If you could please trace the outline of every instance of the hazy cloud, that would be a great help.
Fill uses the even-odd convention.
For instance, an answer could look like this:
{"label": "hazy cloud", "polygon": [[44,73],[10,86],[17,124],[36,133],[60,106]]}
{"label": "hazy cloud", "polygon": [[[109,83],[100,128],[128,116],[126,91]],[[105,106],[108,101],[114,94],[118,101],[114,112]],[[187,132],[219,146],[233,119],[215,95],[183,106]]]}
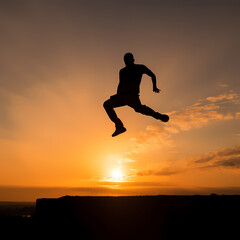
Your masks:
{"label": "hazy cloud", "polygon": [[176,170],[172,168],[168,167],[166,168],[165,168],[158,170],[144,170],[137,172],[137,176],[165,176],[174,175],[179,173],[183,171],[184,170]]}
{"label": "hazy cloud", "polygon": [[210,122],[220,120],[228,120],[232,119],[237,118],[236,112],[229,107],[226,109],[227,104],[235,105],[240,103],[239,95],[237,93],[230,91],[230,92],[222,94],[212,97],[208,97],[204,99],[200,99],[194,104],[180,110],[169,113],[171,117],[171,121],[169,124],[171,128],[175,128],[179,131],[186,131],[190,130],[194,128],[200,128]]}
{"label": "hazy cloud", "polygon": [[237,94],[233,92],[231,93],[226,93],[219,95],[215,97],[208,97],[205,99],[211,102],[216,102],[224,100],[232,100],[239,99],[238,94]]}
{"label": "hazy cloud", "polygon": [[147,182],[139,182],[133,181],[119,182],[103,181],[98,183],[100,184],[98,185],[104,186],[108,186],[125,187],[133,188],[138,187],[140,188],[145,187],[151,187],[168,186],[174,186],[174,184],[173,183],[165,182]]}
{"label": "hazy cloud", "polygon": [[207,153],[197,156],[189,158],[180,159],[178,163],[178,167],[176,167],[176,162],[172,163],[168,163],[167,167],[161,167],[153,169],[143,170],[137,172],[136,175],[141,177],[142,176],[167,176],[174,175],[191,170],[211,168],[219,168],[217,167],[226,168],[232,168],[239,169],[240,167],[240,145],[239,145],[219,150]]}
{"label": "hazy cloud", "polygon": [[228,84],[223,83],[219,83],[219,85],[218,86],[223,88],[227,88],[228,86]]}
{"label": "hazy cloud", "polygon": [[204,168],[214,168],[218,167],[231,168],[240,168],[240,145],[238,145],[230,148],[220,149],[222,150],[215,151],[208,153],[202,155],[197,157],[194,161],[194,162],[197,167]]}
{"label": "hazy cloud", "polygon": [[134,152],[137,152],[146,148],[157,145],[158,147],[162,146],[173,147],[175,146],[172,139],[171,140],[171,135],[161,126],[153,125],[149,125],[148,127],[147,125],[146,131],[140,132],[138,133],[136,137],[129,139],[134,142],[136,146]]}

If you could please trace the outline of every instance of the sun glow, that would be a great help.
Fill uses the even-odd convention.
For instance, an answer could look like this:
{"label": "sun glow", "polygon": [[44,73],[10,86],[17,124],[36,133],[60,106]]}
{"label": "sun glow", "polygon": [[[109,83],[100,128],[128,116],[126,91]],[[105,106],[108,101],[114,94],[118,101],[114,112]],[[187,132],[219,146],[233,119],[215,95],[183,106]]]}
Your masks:
{"label": "sun glow", "polygon": [[119,182],[123,181],[124,180],[124,176],[121,170],[122,169],[117,168],[119,169],[116,169],[112,170],[111,174],[112,178],[112,181]]}

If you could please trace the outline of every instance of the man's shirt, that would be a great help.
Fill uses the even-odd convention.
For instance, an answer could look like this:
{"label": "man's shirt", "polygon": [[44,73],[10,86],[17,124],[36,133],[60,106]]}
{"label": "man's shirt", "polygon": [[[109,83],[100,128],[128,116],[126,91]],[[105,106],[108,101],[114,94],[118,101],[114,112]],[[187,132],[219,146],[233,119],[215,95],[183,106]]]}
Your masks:
{"label": "man's shirt", "polygon": [[120,80],[117,91],[118,94],[123,94],[128,93],[135,94],[139,94],[140,90],[140,85],[142,77],[143,74],[148,72],[150,71],[146,66],[138,64],[132,64],[134,65],[124,67],[124,68],[120,70],[119,75],[119,80]]}

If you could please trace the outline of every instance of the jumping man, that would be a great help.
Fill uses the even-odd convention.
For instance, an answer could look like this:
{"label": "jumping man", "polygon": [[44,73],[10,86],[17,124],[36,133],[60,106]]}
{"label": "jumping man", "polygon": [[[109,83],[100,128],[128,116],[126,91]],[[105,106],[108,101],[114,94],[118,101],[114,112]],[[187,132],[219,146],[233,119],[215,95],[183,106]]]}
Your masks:
{"label": "jumping man", "polygon": [[103,105],[109,117],[115,124],[116,129],[112,136],[113,137],[118,135],[126,131],[126,129],[121,120],[117,116],[113,108],[124,106],[126,105],[132,107],[135,111],[145,115],[151,116],[166,123],[169,119],[169,116],[165,114],[161,114],[153,110],[147,106],[141,104],[139,97],[139,91],[142,75],[146,74],[152,78],[153,88],[153,92],[158,93],[160,92],[156,85],[156,78],[155,74],[144,65],[136,64],[134,63],[135,59],[132,53],[126,53],[124,56],[124,60],[126,67],[120,70],[119,77],[119,83],[116,95],[111,96],[107,101],[105,101]]}

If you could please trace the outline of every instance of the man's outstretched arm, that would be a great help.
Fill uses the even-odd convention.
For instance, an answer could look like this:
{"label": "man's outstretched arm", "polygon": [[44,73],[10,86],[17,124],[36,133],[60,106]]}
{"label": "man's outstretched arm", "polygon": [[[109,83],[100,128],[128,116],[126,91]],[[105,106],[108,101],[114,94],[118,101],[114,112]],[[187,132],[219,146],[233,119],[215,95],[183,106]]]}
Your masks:
{"label": "man's outstretched arm", "polygon": [[157,88],[156,81],[156,77],[154,73],[149,69],[145,66],[145,73],[152,78],[153,87],[153,91],[156,93],[159,93],[160,91],[161,90]]}

